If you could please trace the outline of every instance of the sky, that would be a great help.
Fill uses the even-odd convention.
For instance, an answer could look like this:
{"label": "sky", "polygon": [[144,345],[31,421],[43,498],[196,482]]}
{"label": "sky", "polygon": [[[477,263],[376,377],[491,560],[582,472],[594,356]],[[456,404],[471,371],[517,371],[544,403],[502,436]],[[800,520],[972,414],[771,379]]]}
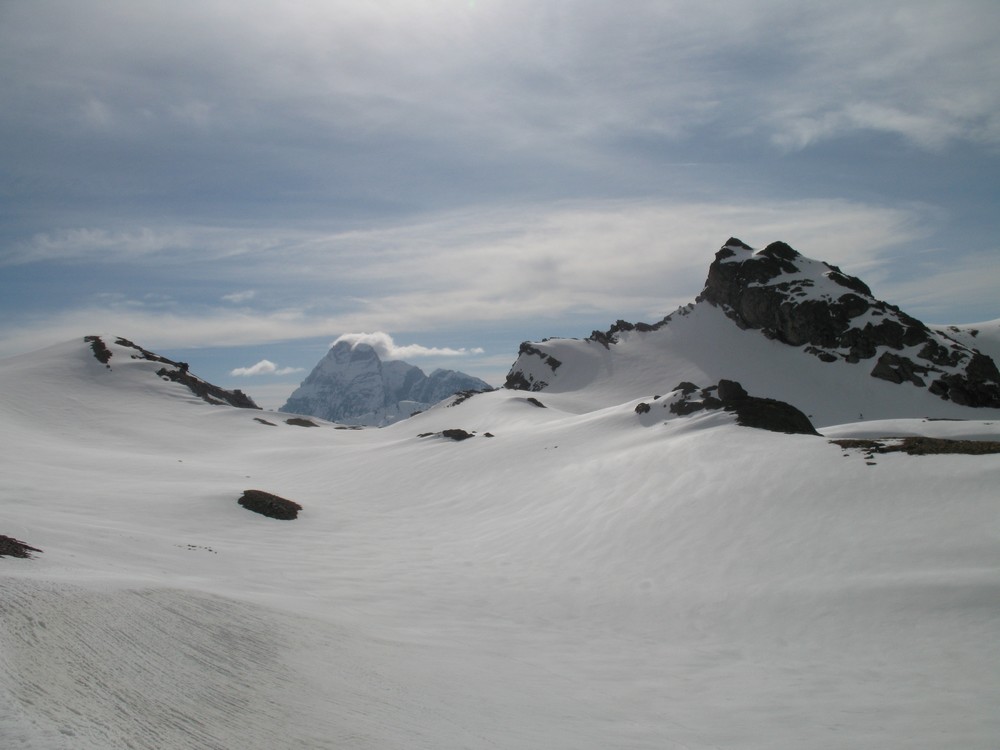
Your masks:
{"label": "sky", "polygon": [[784,1],[422,0],[265,2],[221,0],[2,0],[0,12],[0,352],[11,355],[94,333],[118,335],[190,364],[193,372],[222,386],[240,388],[275,409],[340,336],[367,337],[424,369],[453,367],[501,385],[522,340],[586,336],[618,319],[656,321],[698,295],[714,253],[732,235],[759,249],[778,239],[865,280],[876,295],[929,323],[974,323],[1000,318],[1000,6],[993,0],[807,3]]}

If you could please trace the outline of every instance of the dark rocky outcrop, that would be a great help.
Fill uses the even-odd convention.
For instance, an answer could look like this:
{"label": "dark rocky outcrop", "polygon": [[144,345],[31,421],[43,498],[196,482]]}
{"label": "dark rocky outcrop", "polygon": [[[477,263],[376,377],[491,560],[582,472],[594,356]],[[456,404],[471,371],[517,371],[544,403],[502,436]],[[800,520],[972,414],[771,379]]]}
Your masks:
{"label": "dark rocky outcrop", "polygon": [[96,359],[110,369],[109,362],[112,356],[112,352],[107,347],[99,336],[93,335],[84,336],[84,341],[89,343]]}
{"label": "dark rocky outcrop", "polygon": [[[160,377],[183,385],[200,398],[208,403],[216,405],[225,404],[240,408],[261,409],[251,398],[239,390],[230,391],[207,382],[190,373],[188,363],[174,361],[145,349],[131,341],[117,336],[115,344],[132,349],[137,353],[131,355],[132,359],[138,359],[165,364],[155,373]],[[110,369],[111,351],[98,335],[85,336],[85,341],[89,342],[96,357]]]}
{"label": "dark rocky outcrop", "polygon": [[882,454],[900,452],[910,455],[934,455],[945,454],[984,455],[1000,453],[1000,441],[957,440],[922,436],[913,436],[897,439],[892,438],[872,439],[839,439],[829,441],[843,448],[860,450],[866,453],[869,458],[874,453]]}
{"label": "dark rocky outcrop", "polygon": [[[754,255],[743,242],[731,238],[717,253],[699,300],[721,308],[740,328],[760,330],[767,337],[798,347],[827,363],[842,360],[853,364],[877,358],[870,375],[893,383],[927,387],[934,395],[967,406],[1000,407],[1000,372],[990,358],[932,329],[894,306],[874,298],[870,289],[859,279],[843,273],[837,266],[806,259],[788,245],[777,241]],[[915,354],[902,351],[919,347]]]}
{"label": "dark rocky outcrop", "polygon": [[190,391],[203,400],[211,404],[227,404],[238,408],[259,409],[261,408],[248,396],[239,389],[230,391],[214,385],[195,376],[188,372],[187,363],[174,363],[177,369],[162,368],[156,372],[159,376],[186,386]]}
{"label": "dark rocky outcrop", "polygon": [[[750,396],[739,382],[723,379],[716,385],[701,389],[690,383],[682,383],[678,388],[681,397],[669,404],[669,411],[679,416],[685,416],[704,410],[714,410],[723,409],[736,415],[737,423],[743,426],[790,434],[818,435],[808,417],[797,408],[785,402],[773,399]],[[637,413],[645,413],[636,408]]]}
{"label": "dark rocky outcrop", "polygon": [[4,535],[0,535],[0,557],[8,556],[25,559],[29,559],[33,557],[32,553],[40,553],[43,551],[18,540]]}
{"label": "dark rocky outcrop", "polygon": [[[514,365],[508,374],[504,384],[504,388],[512,390],[540,391],[547,387],[548,383],[532,376],[527,376]],[[533,356],[537,357],[554,372],[562,365],[561,361],[547,354],[537,347],[528,342],[523,342],[519,348],[518,356]]]}
{"label": "dark rocky outcrop", "polygon": [[244,491],[238,502],[244,508],[268,517],[280,520],[293,520],[297,518],[298,512],[302,510],[302,506],[295,502],[271,493],[254,489]]}
{"label": "dark rocky outcrop", "polygon": [[458,406],[474,396],[483,393],[490,392],[497,389],[488,388],[490,389],[469,389],[460,391],[454,394],[455,398],[446,406],[451,407]]}
{"label": "dark rocky outcrop", "polygon": [[[436,432],[432,432],[418,433],[417,438],[424,438],[436,436],[458,442],[463,441],[476,436],[475,431],[470,432],[460,428],[451,428]],[[491,433],[487,432],[482,437],[494,437]]]}

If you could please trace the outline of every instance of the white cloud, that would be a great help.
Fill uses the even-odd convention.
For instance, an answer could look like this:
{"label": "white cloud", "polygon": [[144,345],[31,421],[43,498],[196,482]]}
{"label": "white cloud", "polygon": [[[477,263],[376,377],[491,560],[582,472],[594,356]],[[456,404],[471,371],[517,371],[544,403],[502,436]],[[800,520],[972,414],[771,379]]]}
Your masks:
{"label": "white cloud", "polygon": [[627,11],[601,0],[568,3],[525,0],[483,3],[397,1],[300,3],[296,9],[260,3],[251,14],[223,0],[207,0],[196,5],[172,4],[133,12],[121,3],[96,6],[64,2],[59,12],[13,13],[0,37],[1,62],[18,74],[6,93],[13,106],[32,113],[31,92],[43,91],[55,112],[71,103],[88,125],[106,127],[111,120],[137,137],[189,139],[191,128],[215,134],[260,158],[261,132],[278,151],[332,136],[360,134],[441,141],[463,148],[578,158],[592,150],[596,140],[625,133],[655,134],[668,140],[697,134],[708,124],[729,132],[750,128],[765,138],[791,146],[867,128],[897,133],[923,146],[953,139],[1000,143],[1000,92],[993,84],[1000,70],[992,2],[904,0],[788,4],[785,0],[632,2]]}
{"label": "white cloud", "polygon": [[302,371],[302,368],[298,368],[288,367],[280,368],[274,363],[266,359],[264,359],[251,366],[247,367],[242,367],[231,370],[230,375],[240,377],[250,377],[262,375],[276,375],[280,376]]}
{"label": "white cloud", "polygon": [[[122,335],[151,348],[243,345],[338,335],[342,331],[442,332],[501,325],[511,330],[544,324],[549,335],[583,335],[620,317],[653,322],[698,295],[714,253],[731,234],[756,247],[782,239],[806,255],[839,264],[845,272],[863,277],[877,291],[898,289],[906,295],[885,297],[907,310],[908,299],[922,300],[921,283],[960,304],[995,304],[987,283],[966,287],[957,274],[890,288],[894,264],[908,263],[926,231],[927,207],[874,207],[843,201],[752,201],[674,203],[645,201],[579,202],[458,212],[365,231],[304,233],[274,251],[256,253],[253,263],[233,263],[231,256],[206,254],[197,267],[201,283],[231,284],[235,264],[248,288],[266,288],[278,306],[255,305],[253,309],[177,302],[152,309],[113,292],[86,306],[5,317],[0,328],[0,346],[7,352],[27,350],[97,331]],[[443,356],[450,350],[416,345],[408,349],[386,337],[374,342],[398,357]],[[948,255],[948,267],[988,278],[989,264],[957,252]],[[260,231],[232,228],[219,237],[218,248],[261,242]],[[188,266],[179,262],[176,283],[183,290]],[[163,284],[164,269],[156,265],[148,282]],[[137,261],[133,273],[146,272]]]}
{"label": "white cloud", "polygon": [[222,296],[222,300],[235,304],[239,304],[250,301],[252,299],[256,296],[256,290],[246,290],[244,291],[231,293]]}
{"label": "white cloud", "polygon": [[237,231],[227,227],[192,226],[145,226],[120,229],[93,227],[79,227],[39,233],[29,239],[16,243],[0,256],[0,266],[52,261],[84,261],[90,263],[148,262],[152,259],[169,266],[190,266],[205,261],[252,255],[276,250],[302,242],[308,236],[300,231],[267,232]]}
{"label": "white cloud", "polygon": [[461,356],[473,354],[481,354],[485,351],[479,347],[470,349],[464,348],[428,347],[417,344],[397,345],[390,334],[380,331],[369,333],[349,333],[339,336],[332,345],[344,342],[349,343],[353,348],[359,344],[365,344],[373,348],[381,358],[391,360],[419,357],[450,356]]}

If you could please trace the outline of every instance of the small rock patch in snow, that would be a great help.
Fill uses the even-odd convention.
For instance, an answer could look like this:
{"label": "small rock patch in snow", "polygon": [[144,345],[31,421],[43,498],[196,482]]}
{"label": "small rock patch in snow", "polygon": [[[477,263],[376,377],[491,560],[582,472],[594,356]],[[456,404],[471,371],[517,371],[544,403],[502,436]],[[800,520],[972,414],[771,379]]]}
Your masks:
{"label": "small rock patch in snow", "polygon": [[870,439],[840,439],[829,441],[845,449],[857,449],[865,452],[867,458],[876,453],[883,454],[894,452],[902,452],[912,455],[950,454],[983,455],[1000,453],[1000,441],[957,440],[916,436],[917,437]]}
{"label": "small rock patch in snow", "polygon": [[32,552],[42,552],[42,550],[33,547],[21,541],[4,535],[0,535],[0,557],[7,556],[29,559],[33,557]]}
{"label": "small rock patch in snow", "polygon": [[90,343],[93,352],[96,359],[110,369],[109,361],[112,357],[112,353],[104,343],[100,336],[94,335],[84,336],[85,341]]}
{"label": "small rock patch in snow", "polygon": [[302,506],[295,502],[279,496],[260,490],[250,489],[244,491],[238,502],[244,508],[263,515],[280,520],[294,520],[301,509],[302,511]]}

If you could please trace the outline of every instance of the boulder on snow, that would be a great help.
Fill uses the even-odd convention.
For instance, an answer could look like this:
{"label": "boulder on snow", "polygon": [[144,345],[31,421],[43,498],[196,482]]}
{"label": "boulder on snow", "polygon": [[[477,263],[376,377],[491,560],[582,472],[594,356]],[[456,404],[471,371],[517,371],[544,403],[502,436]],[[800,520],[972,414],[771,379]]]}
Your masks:
{"label": "boulder on snow", "polygon": [[244,491],[238,502],[242,507],[265,516],[281,520],[294,520],[301,509],[302,511],[302,506],[295,502],[268,492],[254,489]]}
{"label": "boulder on snow", "polygon": [[669,410],[679,416],[686,416],[702,410],[724,409],[736,415],[738,425],[791,434],[801,434],[818,435],[808,417],[797,408],[785,402],[773,399],[750,396],[739,382],[723,379],[717,385],[699,390],[694,384],[683,382],[678,387],[682,397],[670,404]]}
{"label": "boulder on snow", "polygon": [[4,535],[0,535],[0,557],[8,556],[29,559],[33,556],[32,552],[41,552],[43,551],[16,539]]}

